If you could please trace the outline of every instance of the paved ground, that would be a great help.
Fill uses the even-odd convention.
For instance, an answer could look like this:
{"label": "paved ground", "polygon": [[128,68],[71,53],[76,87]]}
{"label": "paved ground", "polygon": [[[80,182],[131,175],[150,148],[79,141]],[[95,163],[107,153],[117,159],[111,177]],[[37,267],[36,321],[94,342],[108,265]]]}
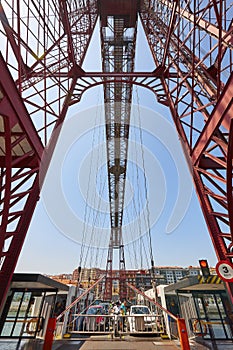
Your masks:
{"label": "paved ground", "polygon": [[[148,338],[132,337],[128,336],[123,339],[112,340],[106,337],[91,337],[87,339],[59,340],[54,341],[53,345],[52,350],[177,350],[181,349],[178,341],[162,340],[159,338]],[[39,340],[27,341],[24,340],[19,343],[15,340],[0,340],[0,350],[43,350],[43,341]],[[205,344],[206,346],[197,343],[191,340],[190,342],[191,350],[206,350],[210,349],[217,350],[233,350],[233,342],[225,342],[223,341],[219,342],[215,345],[210,343],[211,342]]]}
{"label": "paved ground", "polygon": [[123,350],[121,349],[128,350],[156,350],[158,349],[163,350],[161,349],[168,350],[175,350],[179,349],[178,347],[173,344],[169,341],[158,342],[158,341],[140,341],[134,342],[130,341],[126,341],[122,340],[124,341],[86,341],[81,348],[81,350]]}
{"label": "paved ground", "polygon": [[[97,340],[95,336],[85,341],[80,350],[176,350],[181,349],[179,341],[163,340],[159,338],[149,338],[133,337],[127,336],[122,340],[104,340],[100,338]],[[207,350],[208,348],[202,345],[195,343],[197,342],[190,341],[191,350]]]}

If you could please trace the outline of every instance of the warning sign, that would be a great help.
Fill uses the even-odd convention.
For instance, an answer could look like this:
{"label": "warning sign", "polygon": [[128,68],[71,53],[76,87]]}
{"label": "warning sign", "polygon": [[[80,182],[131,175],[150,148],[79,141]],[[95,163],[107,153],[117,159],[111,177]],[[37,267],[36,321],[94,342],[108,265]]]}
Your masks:
{"label": "warning sign", "polygon": [[216,266],[216,271],[218,275],[223,281],[228,282],[233,282],[233,264],[226,260],[221,260],[223,261],[219,261]]}

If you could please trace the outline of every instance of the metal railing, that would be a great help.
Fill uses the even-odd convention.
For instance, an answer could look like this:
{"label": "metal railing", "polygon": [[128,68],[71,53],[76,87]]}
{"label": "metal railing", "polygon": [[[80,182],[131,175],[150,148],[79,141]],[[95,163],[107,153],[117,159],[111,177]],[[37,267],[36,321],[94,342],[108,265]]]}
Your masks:
{"label": "metal railing", "polygon": [[159,304],[156,300],[149,297],[143,292],[138,289],[133,285],[126,283],[128,287],[129,287],[138,295],[140,295],[146,300],[156,307],[156,309],[163,313],[167,315],[175,321],[177,325],[178,335],[180,341],[181,349],[184,350],[190,350],[190,346],[187,331],[186,323],[184,318],[181,318],[176,316],[166,309]]}
{"label": "metal railing", "polygon": [[197,336],[207,339],[232,339],[232,325],[230,320],[225,320],[217,318],[209,320],[205,318],[191,318],[189,321],[190,324],[190,328],[194,335]]}
{"label": "metal railing", "polygon": [[[116,336],[120,336],[128,334],[142,334],[146,333],[159,334],[166,333],[164,328],[163,313],[165,313],[173,319],[177,324],[178,333],[181,347],[182,350],[190,350],[190,348],[185,321],[183,318],[177,317],[163,307],[156,301],[148,297],[144,293],[128,283],[126,284],[139,295],[142,295],[144,299],[151,303],[156,309],[156,313],[151,314],[129,315],[103,315],[95,314],[97,315],[80,314],[76,314],[76,317],[70,323],[78,329],[68,329],[68,333],[76,332],[80,334],[83,333],[88,334],[92,333],[99,334],[109,334],[113,337]],[[57,317],[51,317],[48,322],[44,342],[43,350],[51,350],[53,341],[54,333],[58,334],[56,329],[63,316],[67,314],[73,307],[99,283],[103,278],[102,276],[96,283],[77,298]]]}
{"label": "metal railing", "polygon": [[113,337],[121,336],[131,334],[160,334],[165,332],[164,328],[163,317],[157,314],[133,315],[117,315],[113,314],[107,315],[91,315],[80,313],[82,314],[75,314],[73,319],[69,326],[72,325],[73,328],[69,327],[69,333],[73,333],[86,335],[95,333],[96,334],[109,334]]}
{"label": "metal railing", "polygon": [[5,338],[13,337],[18,338],[27,338],[31,337],[33,338],[43,329],[44,323],[44,319],[45,318],[36,316],[24,317],[20,317],[16,318],[13,316],[8,316],[5,321],[0,337]]}

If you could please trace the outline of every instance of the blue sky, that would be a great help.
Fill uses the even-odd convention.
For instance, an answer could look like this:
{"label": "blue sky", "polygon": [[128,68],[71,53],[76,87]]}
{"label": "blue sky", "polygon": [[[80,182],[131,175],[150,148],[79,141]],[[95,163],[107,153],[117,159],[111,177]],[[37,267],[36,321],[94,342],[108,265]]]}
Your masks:
{"label": "blue sky", "polygon": [[[102,93],[101,87],[92,89],[85,93],[80,103],[72,107],[65,123],[62,135],[49,171],[46,185],[33,217],[17,267],[17,271],[46,273],[44,274],[71,273],[79,264],[81,256],[87,254],[87,264],[99,264],[103,269],[106,264],[106,249],[96,249],[98,245],[105,248],[108,244],[109,230],[109,208],[107,198],[106,156],[104,140]],[[170,119],[169,109],[157,103],[154,95],[148,90],[140,88],[134,90],[134,112],[131,118],[132,124],[130,136],[128,173],[126,189],[126,208],[124,220],[126,268],[138,268],[134,259],[128,259],[130,252],[133,248],[132,240],[140,236],[140,230],[145,231],[149,220],[155,264],[159,266],[169,265],[188,266],[197,266],[199,258],[207,258],[211,266],[215,266],[216,258],[196,195],[192,185],[192,180],[183,156],[178,137]],[[154,65],[140,29],[139,32],[136,66],[136,71],[152,71]],[[97,28],[85,64],[86,70],[100,70],[99,60],[93,60],[92,52],[99,53]],[[81,248],[84,232],[86,236],[86,244],[92,243],[89,248]],[[146,194],[146,187],[148,191],[148,209],[145,200]],[[91,227],[93,223],[97,227],[94,233]],[[140,217],[139,213],[144,209],[144,214]],[[96,152],[91,153],[93,146]],[[141,125],[142,133],[138,132]]]}

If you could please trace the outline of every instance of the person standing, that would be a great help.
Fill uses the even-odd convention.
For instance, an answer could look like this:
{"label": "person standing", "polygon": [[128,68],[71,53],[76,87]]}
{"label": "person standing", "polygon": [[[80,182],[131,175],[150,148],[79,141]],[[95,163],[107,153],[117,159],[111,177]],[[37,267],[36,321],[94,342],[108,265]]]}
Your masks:
{"label": "person standing", "polygon": [[119,313],[119,308],[117,304],[114,304],[113,309],[113,311],[114,315],[118,315]]}
{"label": "person standing", "polygon": [[113,302],[112,307],[110,311],[110,315],[112,316],[110,319],[110,327],[111,331],[113,329],[116,337],[118,334],[118,322],[119,308],[117,304]]}
{"label": "person standing", "polygon": [[120,314],[124,317],[121,317],[121,320],[120,325],[123,331],[125,327],[125,319],[124,315],[125,317],[127,310],[126,305],[126,301],[127,300],[123,301],[120,307]]}
{"label": "person standing", "polygon": [[126,301],[127,300],[123,301],[120,307],[120,312],[122,315],[126,315],[127,310],[126,303],[127,305]]}

